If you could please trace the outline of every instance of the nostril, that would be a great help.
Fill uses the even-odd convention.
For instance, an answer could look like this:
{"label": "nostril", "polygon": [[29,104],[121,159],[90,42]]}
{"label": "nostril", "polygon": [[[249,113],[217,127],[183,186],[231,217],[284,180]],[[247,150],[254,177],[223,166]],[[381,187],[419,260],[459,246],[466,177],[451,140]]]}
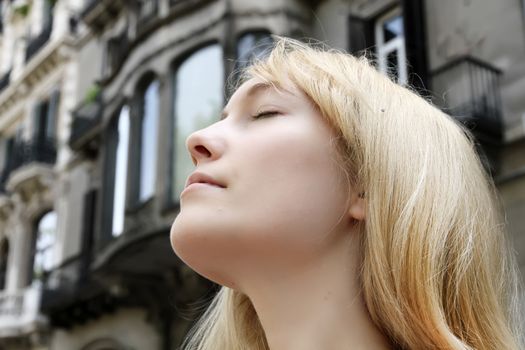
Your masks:
{"label": "nostril", "polygon": [[211,152],[205,147],[201,145],[197,145],[196,147],[195,145],[195,150],[199,153],[207,157],[209,157],[211,156]]}

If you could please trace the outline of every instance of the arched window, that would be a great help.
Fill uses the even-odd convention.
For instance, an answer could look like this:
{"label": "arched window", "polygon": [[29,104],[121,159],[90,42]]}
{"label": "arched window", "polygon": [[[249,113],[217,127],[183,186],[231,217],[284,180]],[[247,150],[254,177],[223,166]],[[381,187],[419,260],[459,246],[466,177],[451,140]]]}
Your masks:
{"label": "arched window", "polygon": [[180,194],[183,189],[187,177],[194,167],[185,145],[186,138],[193,132],[209,125],[218,119],[223,105],[223,96],[224,72],[222,47],[218,44],[212,44],[195,52],[181,63],[174,74],[174,104],[173,108],[174,114],[174,123],[172,151],[171,184],[171,200],[177,202]]}
{"label": "arched window", "polygon": [[144,91],[142,103],[141,135],[140,166],[139,201],[143,202],[153,197],[155,191],[156,175],[156,163],[157,154],[156,150],[158,139],[159,93],[159,80],[154,80],[149,83]]}
{"label": "arched window", "polygon": [[53,247],[56,241],[57,225],[57,216],[54,211],[50,211],[41,217],[36,226],[36,230],[33,267],[33,281],[41,281],[47,272],[49,272],[53,266]]}
{"label": "arched window", "polygon": [[114,237],[118,236],[123,233],[125,211],[127,176],[130,127],[129,110],[128,106],[123,106],[118,117],[117,134],[117,141],[115,163],[115,170],[114,185],[113,200],[112,233]]}
{"label": "arched window", "polygon": [[250,64],[253,60],[261,57],[268,53],[273,41],[268,31],[255,31],[251,32],[247,32],[240,37],[237,43],[237,58],[235,67],[236,71],[244,68]]}

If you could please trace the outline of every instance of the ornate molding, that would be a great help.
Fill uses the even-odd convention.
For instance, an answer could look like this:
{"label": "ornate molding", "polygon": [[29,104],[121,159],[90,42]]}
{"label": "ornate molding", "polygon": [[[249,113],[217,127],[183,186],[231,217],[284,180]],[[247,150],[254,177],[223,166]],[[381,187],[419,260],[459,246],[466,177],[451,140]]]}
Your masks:
{"label": "ornate molding", "polygon": [[[66,36],[57,40],[51,41],[40,50],[28,63],[25,67],[21,75],[16,80],[12,80],[10,85],[0,93],[0,116],[4,116],[7,114],[19,104],[25,102],[23,101],[36,84],[40,83],[44,79],[52,72],[62,66],[62,63],[68,60],[72,51],[68,48],[73,46],[73,38]],[[0,124],[10,123],[7,121],[1,120]],[[16,117],[16,113],[10,113],[11,115]]]}

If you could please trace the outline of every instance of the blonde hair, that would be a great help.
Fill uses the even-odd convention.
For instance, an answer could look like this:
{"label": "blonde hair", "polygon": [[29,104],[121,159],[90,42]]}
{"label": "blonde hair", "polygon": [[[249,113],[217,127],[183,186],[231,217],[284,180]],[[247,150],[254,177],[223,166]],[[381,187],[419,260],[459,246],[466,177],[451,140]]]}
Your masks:
{"label": "blonde hair", "polygon": [[[363,296],[372,320],[398,349],[469,349],[484,350],[519,349],[518,284],[516,265],[506,243],[501,206],[491,177],[486,173],[475,150],[474,138],[459,123],[410,90],[396,84],[375,69],[368,60],[332,50],[315,47],[287,38],[276,37],[275,45],[267,58],[257,61],[244,72],[244,80],[256,76],[279,87],[291,81],[307,96],[338,135],[339,155],[353,185],[358,186],[365,192],[367,216],[362,227],[362,247],[363,257],[360,278]],[[268,350],[264,332],[249,298],[238,291],[223,287],[192,331],[183,348],[195,350]]]}

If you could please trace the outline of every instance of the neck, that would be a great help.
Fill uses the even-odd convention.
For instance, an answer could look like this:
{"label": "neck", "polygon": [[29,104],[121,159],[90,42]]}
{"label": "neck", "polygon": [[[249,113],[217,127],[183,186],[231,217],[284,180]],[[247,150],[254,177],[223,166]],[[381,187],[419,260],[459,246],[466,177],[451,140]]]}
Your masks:
{"label": "neck", "polygon": [[388,342],[384,336],[371,321],[361,295],[357,275],[358,269],[357,242],[353,242],[349,239],[341,244],[333,251],[309,266],[302,265],[295,271],[279,272],[278,276],[271,273],[275,269],[267,269],[256,274],[258,282],[250,283],[250,288],[245,291],[254,305],[264,330],[271,350],[350,349],[372,349],[376,350],[390,349]]}

